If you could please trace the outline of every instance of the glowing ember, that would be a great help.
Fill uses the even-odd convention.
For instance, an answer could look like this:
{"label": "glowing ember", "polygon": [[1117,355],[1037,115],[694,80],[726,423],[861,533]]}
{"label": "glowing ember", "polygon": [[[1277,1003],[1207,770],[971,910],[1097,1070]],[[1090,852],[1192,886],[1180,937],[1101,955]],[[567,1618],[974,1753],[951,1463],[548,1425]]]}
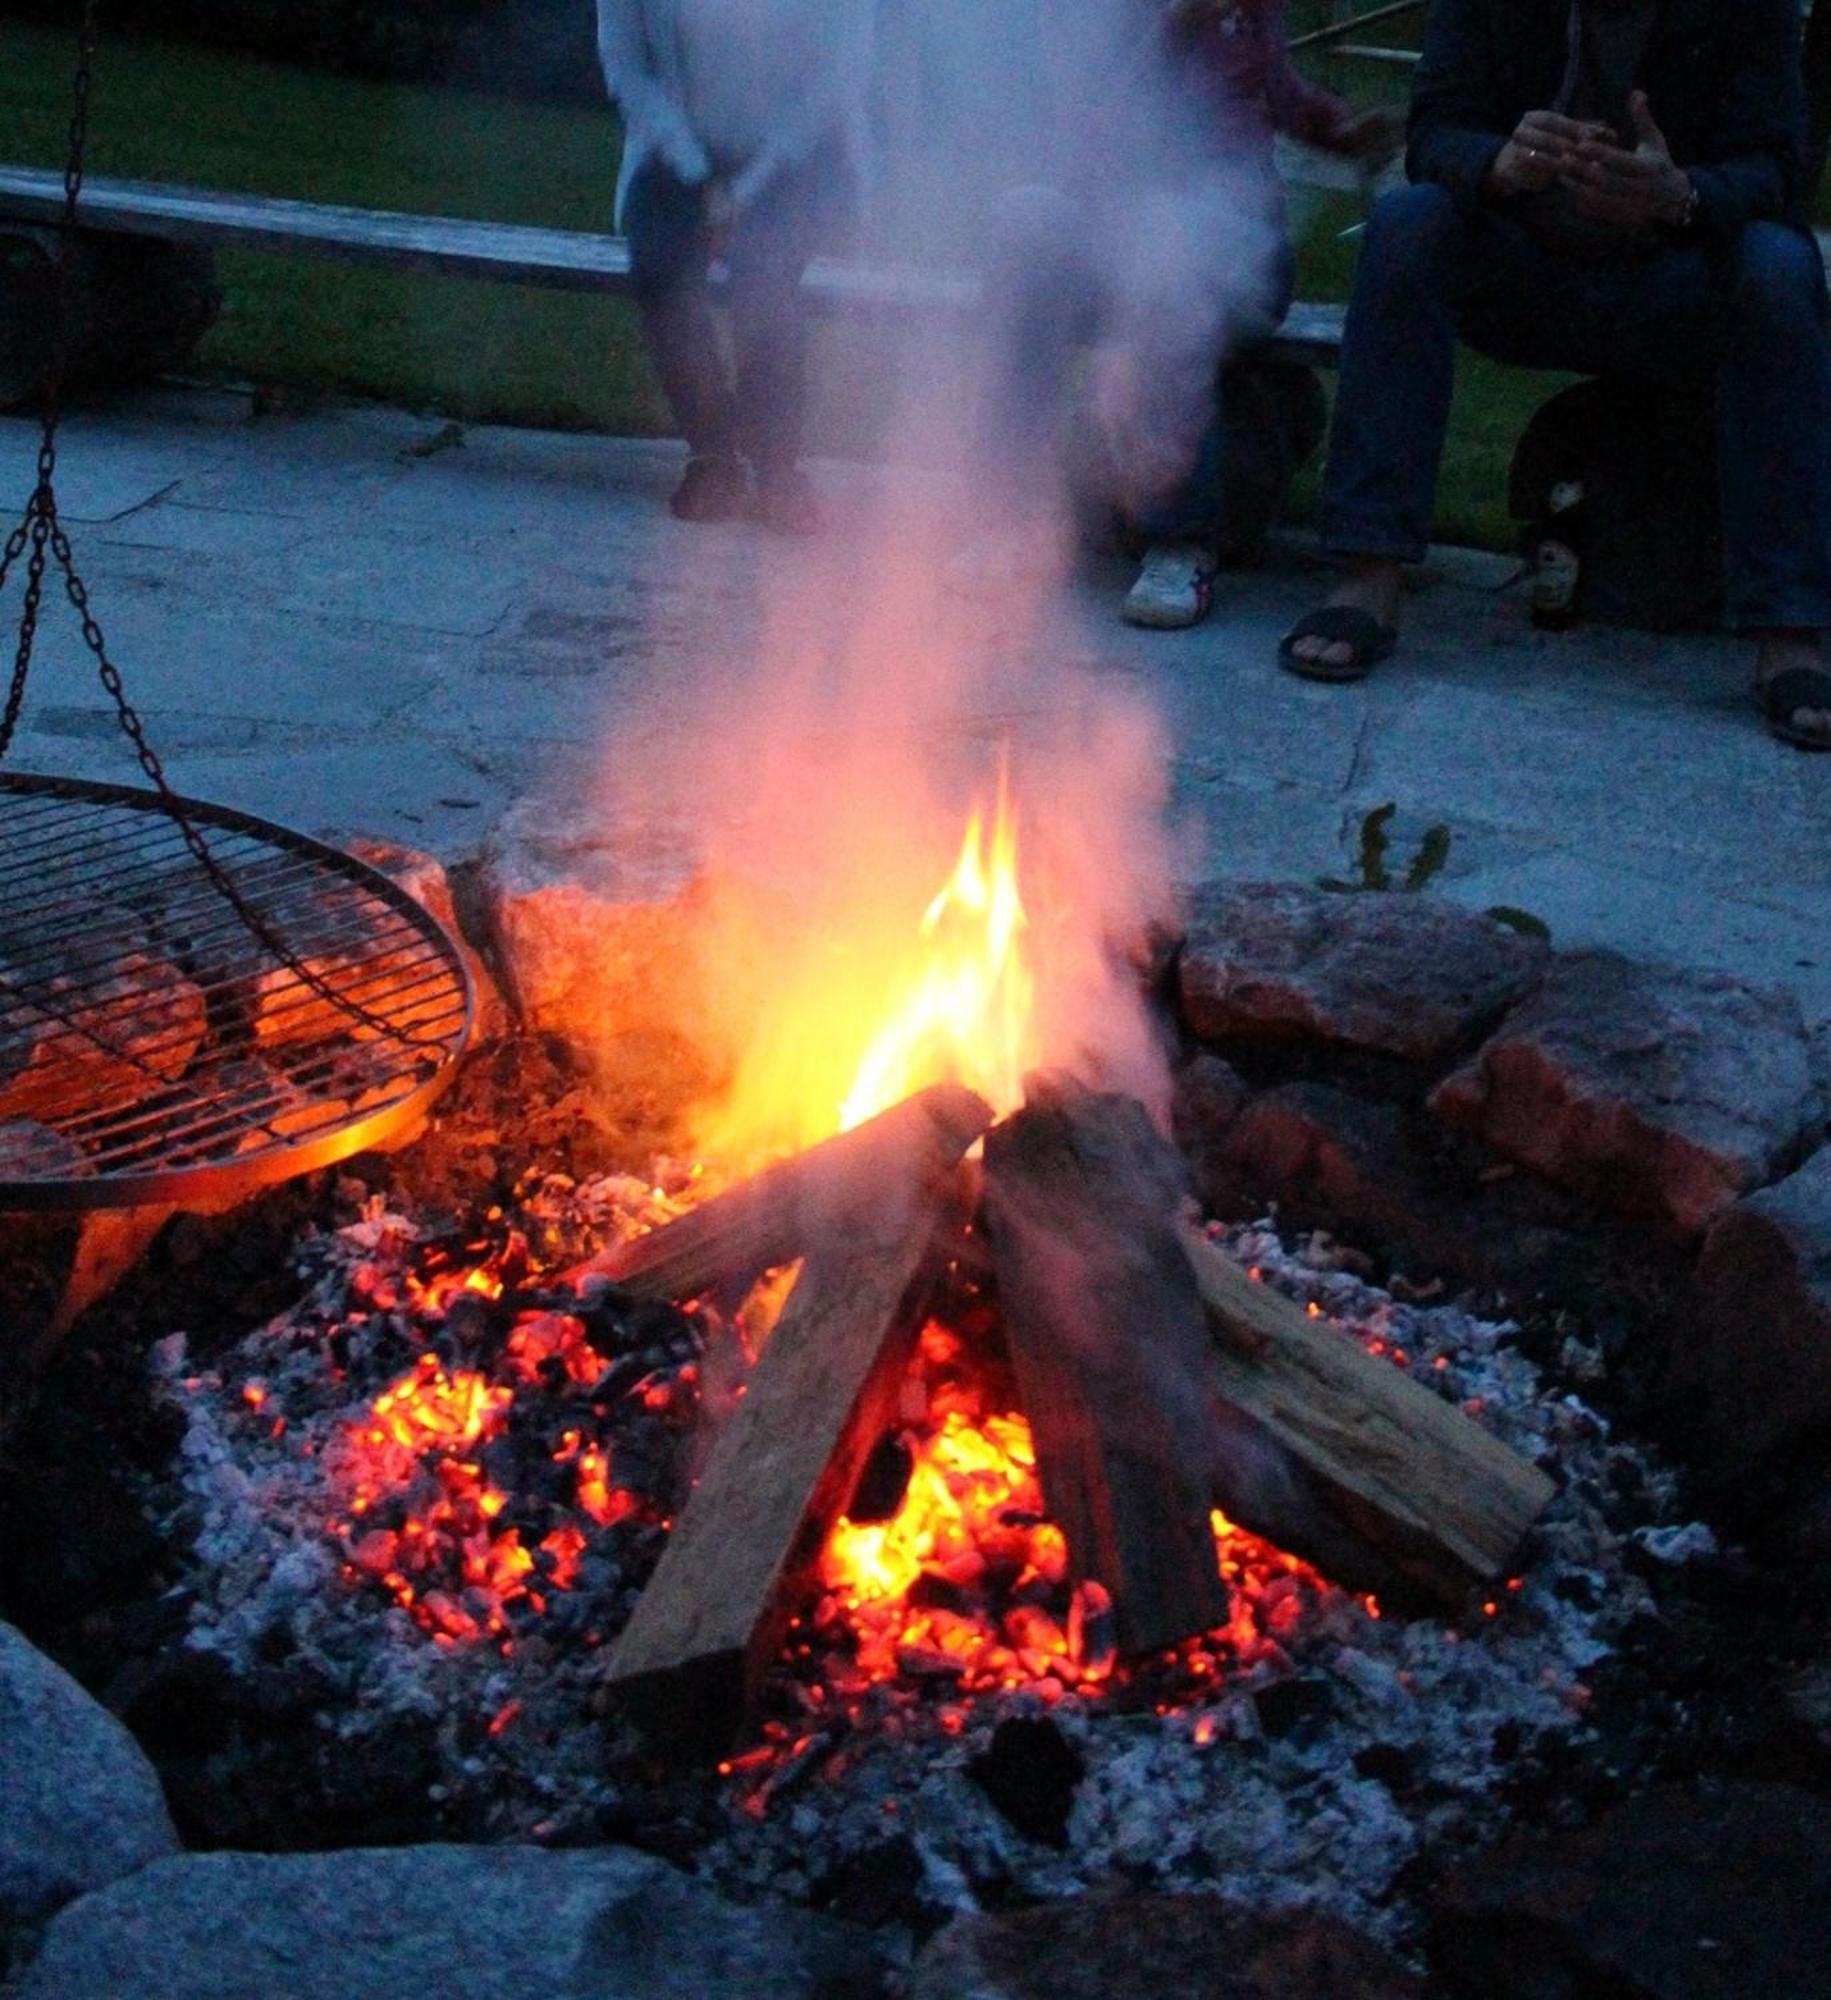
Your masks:
{"label": "glowing ember", "polygon": [[[958,1678],[973,1690],[1024,1685],[1053,1676],[1066,1684],[1104,1678],[1111,1665],[1110,1647],[1086,1644],[1087,1629],[1106,1609],[1096,1585],[1067,1599],[1067,1551],[1059,1528],[1043,1518],[1029,1426],[1019,1416],[991,1414],[976,1421],[954,1408],[918,1449],[902,1506],[891,1521],[877,1525],[840,1521],[823,1556],[820,1578],[829,1595],[816,1623],[845,1615],[856,1634],[858,1670],[869,1679],[887,1678],[907,1669]],[[935,1587],[925,1596],[915,1588],[924,1581]]]}
{"label": "glowing ember", "polygon": [[[815,1640],[845,1650],[822,1669],[843,1697],[904,1677],[953,1683],[966,1694],[1025,1687],[1051,1700],[1071,1688],[1091,1689],[1115,1678],[1110,1596],[1097,1582],[1070,1583],[1065,1539],[1044,1513],[1030,1428],[1019,1414],[985,1412],[970,1376],[929,1392],[929,1423],[911,1439],[912,1466],[900,1507],[887,1522],[839,1521],[820,1560],[821,1599],[809,1624]],[[1199,1689],[1233,1668],[1285,1665],[1281,1645],[1320,1598],[1340,1595],[1311,1566],[1234,1524],[1217,1510],[1211,1516],[1220,1568],[1232,1599],[1228,1625],[1180,1647],[1162,1664]],[[920,1366],[971,1367],[959,1338],[933,1322],[924,1332]]]}
{"label": "glowing ember", "polygon": [[[550,1384],[591,1385],[605,1373],[606,1363],[588,1342],[582,1322],[564,1313],[522,1313],[502,1344],[500,1381],[476,1369],[450,1368],[431,1351],[371,1401],[366,1417],[345,1429],[332,1456],[349,1517],[330,1524],[344,1551],[346,1579],[375,1583],[438,1643],[449,1646],[505,1637],[511,1605],[544,1610],[544,1591],[573,1587],[588,1536],[577,1523],[562,1521],[529,1549],[519,1527],[501,1520],[512,1498],[487,1478],[481,1456],[507,1428],[518,1393],[538,1393]],[[637,1512],[637,1499],[612,1485],[608,1450],[572,1429],[552,1459],[575,1466],[574,1504],[597,1527],[613,1526]],[[407,1293],[435,1315],[465,1291],[493,1297],[501,1288],[497,1276],[485,1269],[441,1274],[434,1284],[410,1277]]]}
{"label": "glowing ember", "polygon": [[[1288,1666],[1283,1648],[1320,1597],[1340,1596],[1308,1566],[1214,1515],[1218,1559],[1231,1601],[1227,1625],[1154,1662],[1116,1667],[1113,1605],[1100,1581],[1072,1579],[1063,1532],[1046,1515],[1030,1428],[1010,1404],[993,1307],[966,1281],[919,1339],[905,1391],[907,1479],[889,1519],[839,1521],[818,1563],[819,1601],[800,1622],[788,1665],[816,1707],[849,1714],[875,1689],[935,1705],[943,1727],[964,1727],[970,1698],[1020,1688],[1047,1700],[1114,1687],[1134,1702],[1184,1704],[1239,1668]],[[557,1594],[580,1588],[597,1539],[629,1523],[666,1532],[662,1510],[617,1481],[605,1420],[610,1406],[674,1433],[692,1424],[700,1386],[694,1359],[662,1371],[599,1352],[580,1313],[514,1309],[532,1267],[525,1241],[511,1233],[500,1249],[427,1256],[415,1270],[384,1253],[359,1267],[357,1289],[367,1308],[416,1325],[427,1349],[339,1430],[324,1457],[340,1513],[331,1523],[349,1583],[382,1593],[440,1647],[509,1643]],[[955,877],[929,913],[928,931],[946,932],[956,910],[1000,903],[996,872],[1015,858],[1002,818],[988,856],[977,824],[969,832]],[[921,1080],[898,1063],[919,1060],[933,987],[914,980],[907,1038],[880,1037],[878,1073],[893,1096]],[[1023,920],[1010,873],[1009,898],[991,922],[1013,953]],[[489,1302],[487,1322],[468,1315],[455,1346],[446,1320],[466,1296]],[[729,1330],[735,1349],[752,1357],[764,1330],[740,1318]],[[266,1420],[265,1384],[251,1379],[242,1390],[247,1411]],[[992,1008],[1014,1032],[1020,979]],[[513,1466],[551,1468],[525,1483]]]}

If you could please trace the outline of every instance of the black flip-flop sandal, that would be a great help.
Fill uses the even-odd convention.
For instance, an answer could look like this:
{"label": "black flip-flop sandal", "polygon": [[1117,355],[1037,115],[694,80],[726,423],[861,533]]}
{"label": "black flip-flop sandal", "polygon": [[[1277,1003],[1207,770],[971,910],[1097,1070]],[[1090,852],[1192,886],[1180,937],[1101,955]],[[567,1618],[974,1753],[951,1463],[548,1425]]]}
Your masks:
{"label": "black flip-flop sandal", "polygon": [[[1295,675],[1322,682],[1345,683],[1364,678],[1374,665],[1389,656],[1397,644],[1397,632],[1362,609],[1346,606],[1326,606],[1306,616],[1280,641],[1279,664]],[[1313,638],[1349,647],[1350,659],[1339,664],[1299,657],[1294,649],[1300,641]]]}
{"label": "black flip-flop sandal", "polygon": [[1819,668],[1790,668],[1754,688],[1754,700],[1771,733],[1777,739],[1807,751],[1831,752],[1831,733],[1795,728],[1791,718],[1801,709],[1831,711],[1831,673]]}

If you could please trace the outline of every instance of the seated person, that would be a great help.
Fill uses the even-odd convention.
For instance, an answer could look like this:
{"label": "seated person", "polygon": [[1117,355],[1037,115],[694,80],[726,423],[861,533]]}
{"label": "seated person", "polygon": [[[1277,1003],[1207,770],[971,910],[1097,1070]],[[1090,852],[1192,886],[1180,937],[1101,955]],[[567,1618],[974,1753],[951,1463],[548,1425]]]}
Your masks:
{"label": "seated person", "polygon": [[1831,680],[1820,659],[1820,635],[1831,620],[1831,370],[1823,263],[1803,216],[1803,117],[1797,0],[1436,0],[1410,115],[1409,186],[1380,202],[1368,227],[1349,312],[1320,523],[1325,547],[1345,564],[1339,587],[1283,641],[1282,663],[1309,679],[1352,681],[1393,648],[1402,566],[1424,556],[1448,420],[1456,339],[1515,365],[1678,383],[1715,382],[1728,623],[1756,637],[1755,693],[1773,733],[1805,749],[1831,749]]}
{"label": "seated person", "polygon": [[[816,498],[799,467],[805,402],[806,325],[799,282],[820,235],[857,195],[861,176],[870,13],[866,0],[598,0],[599,50],[606,83],[626,126],[616,214],[629,239],[634,289],[656,371],[692,455],[670,507],[683,520],[718,521],[752,510],[751,473],[759,519],[786,533],[817,525]],[[726,261],[736,376],[728,370],[706,299],[707,263],[716,256]]]}
{"label": "seated person", "polygon": [[998,350],[980,445],[979,489],[994,498],[997,528],[955,568],[960,582],[993,590],[1045,567],[1060,550],[1058,427],[1072,350],[1083,341],[1095,349],[1093,395],[1125,509],[1148,542],[1141,571],[1121,609],[1130,623],[1165,628],[1193,625],[1208,612],[1220,535],[1226,442],[1213,386],[1225,344],[1272,330],[1290,303],[1291,265],[1270,161],[1273,132],[1376,164],[1398,147],[1398,115],[1386,110],[1362,112],[1297,76],[1288,54],[1283,0],[1124,0],[1109,17],[1137,46],[1105,60],[1083,48],[1065,53],[1061,19],[1050,29],[1059,171],[1052,185],[1018,189],[1001,204],[989,286]]}

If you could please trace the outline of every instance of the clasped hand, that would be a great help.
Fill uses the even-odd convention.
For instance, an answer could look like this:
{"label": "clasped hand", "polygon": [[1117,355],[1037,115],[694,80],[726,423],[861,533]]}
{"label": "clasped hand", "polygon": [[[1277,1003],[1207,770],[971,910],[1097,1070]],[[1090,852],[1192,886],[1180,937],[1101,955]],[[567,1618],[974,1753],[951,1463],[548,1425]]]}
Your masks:
{"label": "clasped hand", "polygon": [[1569,194],[1572,211],[1584,220],[1635,230],[1679,220],[1690,198],[1690,180],[1674,162],[1669,145],[1654,120],[1645,92],[1635,91],[1628,105],[1636,143],[1630,148],[1604,123],[1572,119],[1550,111],[1529,112],[1496,158],[1487,183],[1490,192],[1502,198],[1562,186]]}

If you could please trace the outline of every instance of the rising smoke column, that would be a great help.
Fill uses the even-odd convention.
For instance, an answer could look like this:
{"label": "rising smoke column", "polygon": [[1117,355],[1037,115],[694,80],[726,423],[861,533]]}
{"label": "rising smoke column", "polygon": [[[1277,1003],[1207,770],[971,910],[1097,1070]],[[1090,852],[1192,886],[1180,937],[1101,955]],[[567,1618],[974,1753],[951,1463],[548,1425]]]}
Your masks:
{"label": "rising smoke column", "polygon": [[[694,694],[660,689],[661,740],[693,750],[614,773],[622,813],[661,794],[696,822],[708,879],[696,952],[741,1090],[757,1099],[705,1132],[713,1149],[789,1150],[827,1131],[846,1067],[955,853],[968,808],[991,799],[1003,768],[1014,804],[1037,990],[1036,1060],[1133,1090],[1161,1109],[1168,1092],[1134,977],[1116,953],[1170,913],[1171,846],[1164,822],[1167,757],[1158,718],[1137,687],[1079,666],[1057,611],[1061,572],[1037,574],[990,609],[954,592],[948,567],[979,516],[987,354],[931,322],[907,328],[895,368],[867,373],[869,405],[840,413],[842,428],[871,429],[883,440],[883,466],[825,482],[837,501],[831,533],[808,546],[742,544],[701,529],[690,545],[695,564],[756,562],[753,598],[740,620],[709,610],[699,618]],[[1268,170],[1173,74],[1150,0],[933,1],[879,20],[875,73],[860,80],[880,136],[866,236],[876,253],[999,254],[1005,217],[1039,195],[1079,220],[1108,297],[1090,370],[1095,415],[1120,482],[1135,488],[1185,461],[1206,418],[1218,353],[1261,292],[1276,244]]]}

